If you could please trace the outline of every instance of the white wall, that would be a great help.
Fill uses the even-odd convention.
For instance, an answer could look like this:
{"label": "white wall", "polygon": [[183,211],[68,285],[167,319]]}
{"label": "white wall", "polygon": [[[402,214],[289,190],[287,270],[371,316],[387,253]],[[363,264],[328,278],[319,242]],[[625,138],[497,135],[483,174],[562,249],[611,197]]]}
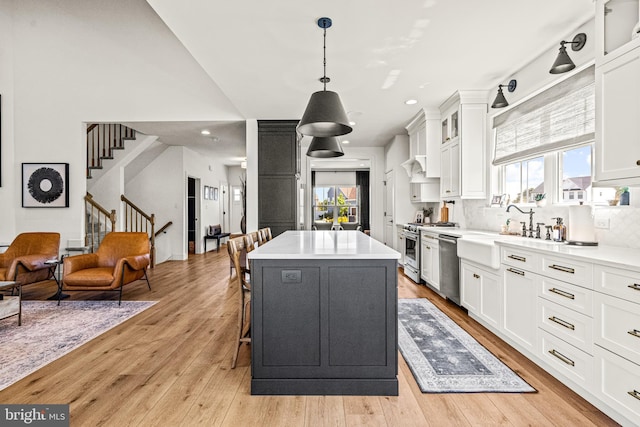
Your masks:
{"label": "white wall", "polygon": [[399,224],[413,222],[415,214],[419,207],[413,204],[410,199],[410,179],[405,169],[401,164],[409,159],[409,139],[408,135],[396,135],[385,147],[385,171],[393,171],[393,175],[395,191],[394,210],[394,220],[395,224]]}
{"label": "white wall", "polygon": [[[2,54],[0,65],[0,88],[2,95],[3,134],[2,145],[3,178],[0,240],[5,240],[17,232],[32,230],[59,231],[62,235],[62,247],[68,239],[80,239],[84,234],[83,201],[85,190],[85,139],[83,122],[95,122],[201,120],[238,120],[242,118],[222,93],[144,0],[68,0],[64,1],[30,0],[11,2],[3,0],[0,9],[0,47]],[[25,209],[20,207],[20,165],[24,162],[61,162],[70,164],[70,209]],[[6,14],[13,6],[13,19],[8,19]]]}
{"label": "white wall", "polygon": [[14,189],[16,185],[13,171],[14,147],[12,143],[14,133],[13,120],[13,39],[11,14],[13,1],[9,0],[0,0],[0,93],[1,97],[0,104],[1,123],[0,146],[0,226],[0,242],[11,242],[16,235],[14,208],[21,202],[15,199],[16,193]]}
{"label": "white wall", "polygon": [[[245,180],[249,172],[249,165],[246,170],[238,166],[231,167],[227,166],[227,176],[229,187],[229,195],[230,205],[233,204],[233,187],[237,187],[241,186],[241,177],[245,176]],[[233,233],[241,233],[241,228],[240,223],[242,214],[241,212],[242,206],[235,207],[229,206],[228,214],[230,219],[229,231]],[[258,230],[257,221],[257,208],[255,208],[256,216],[255,223],[250,224],[246,217],[247,223],[246,231],[250,232]],[[252,188],[251,193],[249,190],[250,186],[247,182],[247,192],[250,194],[257,194],[257,189]],[[247,196],[247,210],[251,211],[249,207],[249,196]]]}

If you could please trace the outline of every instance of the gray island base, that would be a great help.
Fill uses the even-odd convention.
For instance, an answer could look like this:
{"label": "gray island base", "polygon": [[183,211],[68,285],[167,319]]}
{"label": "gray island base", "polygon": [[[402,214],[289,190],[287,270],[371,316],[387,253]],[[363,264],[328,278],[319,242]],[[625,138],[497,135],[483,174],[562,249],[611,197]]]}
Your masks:
{"label": "gray island base", "polygon": [[398,395],[397,368],[397,264],[399,253],[358,231],[288,231],[250,253],[252,284],[251,314],[252,318],[252,371],[251,394],[258,395]]}

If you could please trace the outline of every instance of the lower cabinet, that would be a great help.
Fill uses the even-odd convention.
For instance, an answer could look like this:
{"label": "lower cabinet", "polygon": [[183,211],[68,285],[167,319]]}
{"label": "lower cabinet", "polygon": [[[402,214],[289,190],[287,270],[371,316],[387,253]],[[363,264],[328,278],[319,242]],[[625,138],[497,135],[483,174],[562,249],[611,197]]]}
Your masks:
{"label": "lower cabinet", "polygon": [[461,305],[474,315],[490,325],[497,328],[500,327],[502,311],[501,294],[501,281],[498,271],[483,267],[471,262],[463,260],[460,267],[461,271],[460,275],[461,285]]}
{"label": "lower cabinet", "polygon": [[502,299],[504,310],[502,328],[504,333],[523,349],[530,352],[535,352],[537,326],[536,317],[537,275],[533,273],[513,267],[502,266],[503,286],[503,292]]}
{"label": "lower cabinet", "polygon": [[439,243],[436,237],[421,232],[421,278],[429,285],[436,290],[440,290],[439,279]]}
{"label": "lower cabinet", "polygon": [[640,421],[640,366],[625,359],[595,344],[595,374],[599,380],[597,384],[597,393],[599,398],[629,419],[635,421],[637,426]]}

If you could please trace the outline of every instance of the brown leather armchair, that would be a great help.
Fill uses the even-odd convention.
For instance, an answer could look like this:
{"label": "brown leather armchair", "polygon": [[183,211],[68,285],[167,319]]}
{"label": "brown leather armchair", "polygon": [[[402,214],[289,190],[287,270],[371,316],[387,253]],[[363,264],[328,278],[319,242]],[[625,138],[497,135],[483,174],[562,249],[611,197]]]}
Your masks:
{"label": "brown leather armchair", "polygon": [[151,288],[146,272],[150,262],[150,247],[148,235],[143,232],[109,232],[103,239],[98,249],[95,253],[72,256],[64,258],[63,278],[61,282],[59,295],[64,291],[119,291],[119,304],[121,303],[123,286],[144,278],[150,290]]}
{"label": "brown leather armchair", "polygon": [[60,233],[42,232],[29,232],[19,234],[4,253],[0,254],[0,281],[14,281],[21,285],[31,284],[52,278],[55,267],[44,263],[48,260],[58,258],[59,251]]}

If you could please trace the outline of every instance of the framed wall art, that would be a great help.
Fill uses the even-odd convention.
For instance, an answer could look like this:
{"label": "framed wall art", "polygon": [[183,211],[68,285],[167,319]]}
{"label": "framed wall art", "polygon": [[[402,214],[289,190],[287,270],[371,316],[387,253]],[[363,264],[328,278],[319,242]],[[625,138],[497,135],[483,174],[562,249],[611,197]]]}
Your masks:
{"label": "framed wall art", "polygon": [[212,200],[217,201],[218,199],[218,189],[217,187],[213,187],[212,190]]}
{"label": "framed wall art", "polygon": [[31,207],[39,208],[44,207],[60,208],[69,207],[69,193],[68,189],[69,173],[69,163],[22,163],[22,207],[32,208]]}
{"label": "framed wall art", "polygon": [[210,197],[211,189],[210,187],[205,185],[204,188],[204,198],[205,200],[209,200],[211,196]]}

